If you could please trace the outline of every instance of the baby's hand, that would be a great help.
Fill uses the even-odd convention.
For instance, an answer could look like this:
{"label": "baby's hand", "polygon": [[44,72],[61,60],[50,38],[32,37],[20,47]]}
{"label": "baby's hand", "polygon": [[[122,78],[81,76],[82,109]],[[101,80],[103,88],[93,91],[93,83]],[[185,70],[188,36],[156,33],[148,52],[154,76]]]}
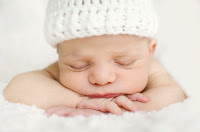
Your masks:
{"label": "baby's hand", "polygon": [[133,101],[137,101],[143,103],[147,103],[149,99],[141,93],[137,93],[130,95],[126,95],[126,97]]}
{"label": "baby's hand", "polygon": [[144,95],[140,93],[138,93],[134,94],[125,96],[123,95],[113,98],[107,98],[109,99],[103,98],[91,98],[85,97],[77,106],[77,108],[86,109],[90,109],[97,110],[103,112],[108,112],[110,113],[119,115],[122,114],[122,110],[119,108],[121,107],[126,110],[129,111],[134,112],[139,110],[141,109],[137,107],[133,101],[138,101],[144,103],[148,102],[148,98],[144,96]]}
{"label": "baby's hand", "polygon": [[73,116],[82,115],[87,117],[93,115],[97,115],[105,113],[110,113],[119,115],[122,114],[123,111],[129,111],[133,112],[141,109],[132,102],[133,101],[138,101],[144,103],[148,102],[148,98],[144,96],[144,95],[140,93],[135,93],[137,94],[128,95],[124,96],[124,95],[113,98],[107,98],[109,99],[103,98],[92,98],[84,97],[81,101],[77,106],[77,108],[61,107],[57,107],[51,108],[46,111],[47,115],[50,116],[51,114],[55,114],[61,116],[66,116],[68,117]]}
{"label": "baby's hand", "polygon": [[72,117],[80,115],[87,117],[94,115],[96,115],[105,114],[102,112],[90,109],[80,109],[76,108],[62,107],[53,107],[55,108],[51,108],[46,111],[47,116],[49,117],[53,114],[55,114],[59,116]]}

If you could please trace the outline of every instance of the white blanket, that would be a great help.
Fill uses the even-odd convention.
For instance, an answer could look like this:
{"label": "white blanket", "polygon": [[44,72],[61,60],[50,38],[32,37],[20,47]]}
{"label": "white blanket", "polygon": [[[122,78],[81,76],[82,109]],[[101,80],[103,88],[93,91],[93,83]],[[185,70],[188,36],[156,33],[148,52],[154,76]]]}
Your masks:
{"label": "white blanket", "polygon": [[8,84],[0,83],[0,132],[78,132],[76,131],[85,132],[121,132],[175,132],[200,132],[200,111],[199,113],[200,106],[197,99],[190,98],[181,103],[173,104],[159,111],[147,112],[149,113],[139,112],[133,113],[127,112],[121,116],[111,115],[92,116],[87,118],[80,116],[72,118],[61,117],[54,115],[49,118],[46,118],[45,111],[34,106],[28,106],[23,104],[19,104],[11,103],[5,100],[2,93],[4,88]]}

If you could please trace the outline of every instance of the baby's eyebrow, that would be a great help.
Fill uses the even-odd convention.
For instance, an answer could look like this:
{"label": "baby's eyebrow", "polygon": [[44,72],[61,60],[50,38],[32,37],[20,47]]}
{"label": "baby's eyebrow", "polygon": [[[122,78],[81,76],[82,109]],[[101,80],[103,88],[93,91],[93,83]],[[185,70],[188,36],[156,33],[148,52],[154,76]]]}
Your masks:
{"label": "baby's eyebrow", "polygon": [[69,55],[72,57],[78,57],[82,56],[82,53],[80,51],[77,51],[73,52]]}
{"label": "baby's eyebrow", "polygon": [[84,54],[80,51],[73,51],[75,52],[71,52],[63,55],[64,58],[78,58],[87,56],[87,54]]}
{"label": "baby's eyebrow", "polygon": [[121,56],[126,55],[134,55],[138,54],[138,51],[136,50],[131,49],[127,49],[127,50],[118,51],[114,51],[112,52],[116,55],[121,55],[119,56],[123,55]]}
{"label": "baby's eyebrow", "polygon": [[129,49],[129,50],[120,51],[116,51],[112,53],[118,54],[122,54],[123,56],[123,54],[132,53],[133,51]]}

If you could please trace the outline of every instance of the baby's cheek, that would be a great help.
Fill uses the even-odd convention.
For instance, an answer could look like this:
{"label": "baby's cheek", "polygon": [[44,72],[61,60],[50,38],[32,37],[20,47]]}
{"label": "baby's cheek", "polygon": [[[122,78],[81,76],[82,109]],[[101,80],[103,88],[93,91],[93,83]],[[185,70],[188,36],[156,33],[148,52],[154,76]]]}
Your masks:
{"label": "baby's cheek", "polygon": [[59,81],[63,86],[67,87],[67,82],[68,82],[66,77],[64,76],[62,75],[64,74],[60,74],[59,77]]}
{"label": "baby's cheek", "polygon": [[141,75],[142,74],[138,75],[134,77],[128,78],[130,79],[125,80],[125,86],[127,83],[127,87],[126,91],[130,92],[126,94],[132,94],[142,92],[145,88],[147,84],[148,80],[148,75],[143,75],[145,74]]}
{"label": "baby's cheek", "polygon": [[74,82],[72,81],[77,79],[74,79],[73,74],[72,76],[69,72],[63,71],[61,71],[59,75],[59,79],[60,83],[64,85],[64,86],[69,88],[73,83]]}
{"label": "baby's cheek", "polygon": [[80,94],[83,94],[84,89],[83,88],[85,84],[84,83],[85,80],[83,80],[84,78],[79,74],[80,75],[76,74],[79,72],[75,73],[71,74],[73,73],[64,73],[66,74],[61,73],[59,79],[61,84],[65,86],[65,87],[74,91]]}

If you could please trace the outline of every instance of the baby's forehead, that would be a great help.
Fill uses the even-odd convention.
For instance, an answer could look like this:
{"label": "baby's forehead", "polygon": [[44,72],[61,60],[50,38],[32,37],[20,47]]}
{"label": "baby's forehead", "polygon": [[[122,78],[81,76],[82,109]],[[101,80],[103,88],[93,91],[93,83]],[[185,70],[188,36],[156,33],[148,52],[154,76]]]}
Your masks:
{"label": "baby's forehead", "polygon": [[142,48],[143,45],[148,43],[148,39],[130,35],[105,35],[103,36],[97,36],[85,38],[79,38],[71,40],[65,41],[57,45],[57,47],[58,53],[65,54],[65,53],[69,53],[74,55],[78,55],[89,52],[92,52],[92,50],[98,51],[101,50],[112,52],[120,53],[120,54],[128,52],[131,50],[138,50]]}
{"label": "baby's forehead", "polygon": [[81,38],[77,38],[69,40],[64,41],[58,44],[58,47],[61,48],[62,48],[62,44],[63,44],[67,43],[65,44],[78,43],[107,43],[105,42],[110,43],[116,43],[116,44],[120,42],[127,42],[125,43],[130,42],[128,43],[133,42],[131,43],[136,44],[140,42],[145,42],[146,40],[146,42],[150,40],[149,38],[136,36],[136,35],[120,34],[118,35],[104,35],[96,36]]}

